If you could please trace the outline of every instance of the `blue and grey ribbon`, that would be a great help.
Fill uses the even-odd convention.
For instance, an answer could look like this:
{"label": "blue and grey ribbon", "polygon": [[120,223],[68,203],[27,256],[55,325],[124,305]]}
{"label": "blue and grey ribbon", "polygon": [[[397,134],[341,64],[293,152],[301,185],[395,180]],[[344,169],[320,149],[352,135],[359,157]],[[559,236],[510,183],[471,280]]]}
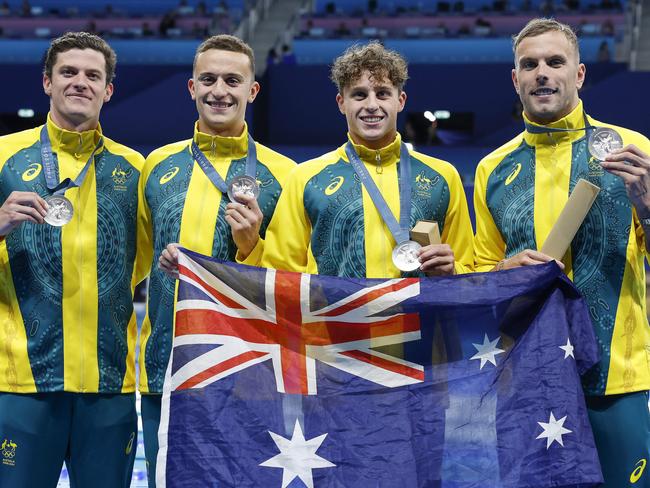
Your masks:
{"label": "blue and grey ribbon", "polygon": [[[218,173],[205,155],[198,146],[195,141],[192,141],[191,146],[191,152],[194,159],[199,165],[205,174],[215,187],[220,190],[225,196],[228,190],[228,186]],[[249,133],[248,138],[248,149],[246,159],[246,165],[245,174],[253,178],[256,178],[256,168],[257,160],[255,143]]]}
{"label": "blue and grey ribbon", "polygon": [[66,178],[63,182],[58,183],[57,173],[58,159],[55,153],[53,153],[51,143],[47,129],[47,125],[43,125],[40,133],[41,153],[41,157],[43,165],[47,188],[52,192],[52,195],[64,195],[69,188],[80,187],[84,180],[90,166],[94,159],[95,153],[103,146],[103,138],[100,138],[83,168],[75,179]]}
{"label": "blue and grey ribbon", "polygon": [[399,176],[400,214],[400,220],[398,222],[368,171],[356,152],[351,142],[348,142],[345,149],[346,153],[351,164],[373,202],[397,243],[409,240],[411,204],[411,172],[410,157],[406,146],[403,142],[400,147]]}

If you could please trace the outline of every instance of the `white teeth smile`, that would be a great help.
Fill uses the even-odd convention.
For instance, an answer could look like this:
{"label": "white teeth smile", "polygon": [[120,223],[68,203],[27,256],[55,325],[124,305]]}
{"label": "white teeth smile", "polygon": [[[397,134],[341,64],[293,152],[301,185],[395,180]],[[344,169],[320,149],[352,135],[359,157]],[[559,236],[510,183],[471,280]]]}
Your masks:
{"label": "white teeth smile", "polygon": [[221,108],[228,108],[228,107],[232,106],[232,104],[224,102],[210,101],[206,101],[206,103],[212,107]]}
{"label": "white teeth smile", "polygon": [[379,122],[383,118],[374,116],[375,117],[362,117],[362,119],[364,122],[371,123]]}
{"label": "white teeth smile", "polygon": [[539,88],[531,93],[534,95],[539,96],[544,96],[553,94],[557,92],[557,89],[545,88]]}

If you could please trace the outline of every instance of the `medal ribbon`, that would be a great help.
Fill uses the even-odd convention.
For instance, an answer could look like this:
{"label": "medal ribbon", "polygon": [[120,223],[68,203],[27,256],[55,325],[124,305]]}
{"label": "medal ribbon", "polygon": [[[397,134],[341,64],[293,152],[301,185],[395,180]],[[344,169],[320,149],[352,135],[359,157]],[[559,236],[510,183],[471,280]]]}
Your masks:
{"label": "medal ribbon", "polygon": [[531,124],[527,122],[524,122],[525,127],[526,131],[532,134],[557,133],[562,132],[569,132],[580,131],[584,130],[587,138],[589,138],[591,131],[596,128],[596,127],[588,123],[586,114],[583,110],[584,127],[580,128],[571,129],[565,128],[559,128],[549,127]]}
{"label": "medal ribbon", "polygon": [[[195,141],[193,139],[191,146],[191,152],[194,159],[200,166],[204,173],[216,188],[220,190],[222,194],[227,195],[228,186],[215,169],[203,152],[199,148]],[[246,165],[245,174],[253,178],[256,178],[256,167],[257,161],[255,144],[250,134],[248,134],[248,149],[246,159]]]}
{"label": "medal ribbon", "polygon": [[84,180],[90,166],[94,159],[95,152],[103,146],[103,136],[98,142],[91,154],[88,160],[78,175],[74,180],[67,178],[63,181],[57,184],[56,168],[58,167],[58,158],[52,151],[51,143],[47,129],[47,125],[43,125],[40,133],[41,151],[41,157],[43,165],[47,188],[52,191],[52,195],[63,195],[68,189],[81,186]]}
{"label": "medal ribbon", "polygon": [[388,227],[397,244],[409,240],[409,236],[411,205],[411,172],[410,157],[406,145],[401,142],[399,166],[400,164],[399,183],[400,207],[400,220],[398,222],[368,171],[356,152],[351,142],[348,142],[345,149],[346,153],[351,164],[385,223]]}

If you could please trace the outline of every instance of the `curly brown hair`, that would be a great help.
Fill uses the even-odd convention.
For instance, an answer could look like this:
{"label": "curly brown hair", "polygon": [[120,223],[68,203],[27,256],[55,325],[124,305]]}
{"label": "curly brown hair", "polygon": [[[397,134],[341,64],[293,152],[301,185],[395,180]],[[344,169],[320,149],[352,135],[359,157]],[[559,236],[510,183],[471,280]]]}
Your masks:
{"label": "curly brown hair", "polygon": [[537,18],[529,21],[520,32],[512,37],[513,41],[513,51],[516,55],[516,50],[523,39],[530,37],[535,37],[550,32],[561,32],[573,47],[577,56],[578,62],[580,58],[578,38],[572,28],[568,25],[551,18]]}
{"label": "curly brown hair", "polygon": [[91,49],[100,52],[105,58],[106,86],[115,79],[115,71],[117,59],[114,51],[105,40],[98,36],[87,32],[68,32],[52,41],[46,53],[44,65],[44,73],[48,78],[52,79],[52,71],[59,53],[66,52],[73,49]]}
{"label": "curly brown hair", "polygon": [[196,51],[193,63],[193,70],[195,69],[198,56],[204,52],[213,49],[226,51],[245,54],[248,57],[253,75],[255,75],[255,62],[254,53],[251,47],[247,43],[235,36],[224,34],[220,34],[209,38],[199,45]]}
{"label": "curly brown hair", "polygon": [[386,49],[381,43],[374,41],[364,45],[355,44],[347,49],[342,55],[335,59],[331,69],[330,79],[335,83],[340,93],[361,77],[365,71],[369,72],[371,78],[378,80],[388,80],[401,91],[408,78],[408,70],[407,63],[401,54],[393,50]]}

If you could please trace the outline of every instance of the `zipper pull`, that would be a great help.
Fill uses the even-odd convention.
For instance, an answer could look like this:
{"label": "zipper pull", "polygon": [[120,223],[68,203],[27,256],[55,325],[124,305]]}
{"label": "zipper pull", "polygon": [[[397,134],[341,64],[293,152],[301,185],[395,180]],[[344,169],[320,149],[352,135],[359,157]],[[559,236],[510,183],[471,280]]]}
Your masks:
{"label": "zipper pull", "polygon": [[383,168],[381,164],[381,157],[379,149],[378,151],[377,149],[375,158],[376,160],[376,173],[378,174],[382,174],[383,172]]}
{"label": "zipper pull", "polygon": [[78,137],[79,137],[79,141],[77,149],[74,154],[75,158],[79,159],[81,157],[82,153],[83,143],[83,139],[81,134],[79,134]]}
{"label": "zipper pull", "polygon": [[216,155],[216,143],[214,138],[212,138],[211,143],[211,156],[214,158]]}

